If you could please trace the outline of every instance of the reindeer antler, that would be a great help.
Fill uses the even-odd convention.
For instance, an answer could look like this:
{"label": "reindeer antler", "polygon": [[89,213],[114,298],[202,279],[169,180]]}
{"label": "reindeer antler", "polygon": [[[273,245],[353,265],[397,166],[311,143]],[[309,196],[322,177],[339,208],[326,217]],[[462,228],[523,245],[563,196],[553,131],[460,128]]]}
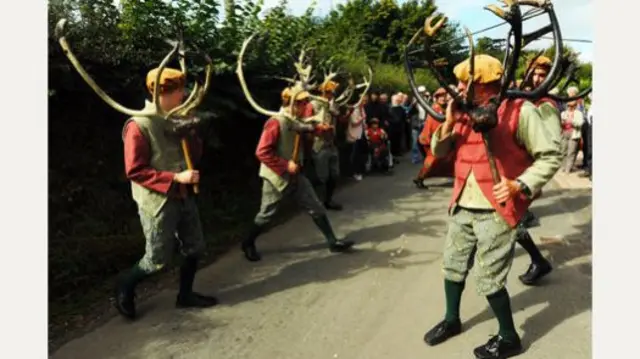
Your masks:
{"label": "reindeer antler", "polygon": [[[189,115],[191,111],[199,106],[204,98],[209,89],[213,70],[213,61],[208,55],[199,49],[196,45],[192,45],[198,54],[200,54],[205,60],[207,64],[205,70],[205,81],[203,86],[201,89],[197,81],[190,96],[182,105],[177,107],[169,112],[166,117],[185,117]],[[183,72],[186,72],[186,67],[185,65]]]}
{"label": "reindeer antler", "polygon": [[103,90],[99,86],[88,73],[80,63],[72,51],[66,39],[66,19],[61,19],[57,24],[54,33],[58,40],[63,52],[80,75],[85,81],[94,91],[102,99],[109,105],[117,111],[132,117],[140,116],[143,117],[157,115],[165,115],[164,111],[160,108],[158,100],[159,94],[158,90],[160,77],[163,71],[173,56],[177,54],[179,50],[179,43],[176,43],[168,54],[161,63],[155,80],[153,102],[156,108],[145,110],[134,110],[121,105],[112,98]]}
{"label": "reindeer antler", "polygon": [[[531,100],[540,98],[548,95],[548,91],[561,71],[562,65],[562,37],[559,24],[552,4],[550,0],[507,0],[503,1],[509,8],[508,12],[498,11],[495,5],[490,5],[486,9],[506,20],[512,26],[507,40],[505,58],[505,64],[509,55],[510,46],[509,41],[512,34],[514,35],[513,52],[510,65],[506,67],[499,99],[510,98],[523,98]],[[531,91],[525,91],[518,89],[508,89],[509,85],[513,79],[517,67],[521,49],[524,42],[528,43],[548,32],[553,32],[555,53],[551,68],[547,77],[539,86]],[[529,6],[543,10],[549,17],[550,24],[539,30],[527,35],[522,35],[522,15],[519,7],[523,5]]]}
{"label": "reindeer antler", "polygon": [[236,71],[241,87],[244,93],[247,100],[254,109],[258,112],[266,116],[273,117],[277,116],[281,113],[278,111],[273,111],[267,110],[260,106],[253,98],[249,90],[244,77],[243,66],[244,55],[249,44],[254,38],[259,33],[255,33],[250,36],[244,41],[240,52],[238,56],[238,59]]}
{"label": "reindeer antler", "polygon": [[[440,114],[431,108],[431,107],[422,97],[417,88],[413,72],[413,68],[416,63],[410,60],[410,55],[422,54],[422,58],[417,64],[423,67],[426,65],[439,83],[456,101],[460,102],[464,101],[456,90],[449,87],[447,80],[441,73],[438,64],[439,60],[434,59],[434,54],[431,48],[433,39],[439,29],[446,25],[447,17],[443,16],[437,21],[433,21],[442,14],[431,14],[425,21],[424,26],[415,33],[405,48],[404,53],[405,71],[407,74],[410,86],[414,95],[421,107],[430,115],[438,121],[444,121],[444,115]],[[424,42],[421,50],[416,50],[410,51],[414,43],[424,35]]]}
{"label": "reindeer antler", "polygon": [[[290,102],[289,114],[285,111],[271,111],[263,108],[254,100],[249,90],[244,77],[243,66],[244,57],[246,50],[250,43],[258,34],[258,31],[250,36],[244,41],[240,52],[238,56],[238,61],[236,71],[242,90],[251,106],[258,112],[266,116],[272,117],[283,116],[288,120],[299,121],[301,120],[294,115],[293,107],[294,101]],[[293,82],[293,86],[291,86],[291,99],[296,99],[300,93],[313,90],[316,86],[308,82],[312,79],[311,72],[312,66],[306,63],[306,53],[303,48],[298,59],[294,64],[299,80],[291,79]],[[305,118],[305,122],[309,122]]]}
{"label": "reindeer antler", "polygon": [[311,65],[309,57],[307,56],[307,52],[305,48],[302,48],[298,59],[294,64],[297,74],[300,79],[300,86],[308,91],[317,85],[311,83],[314,77],[312,73],[313,66]]}
{"label": "reindeer antler", "polygon": [[[367,64],[368,79],[366,76],[363,76],[363,82],[356,85],[352,78],[349,80],[349,84],[347,89],[343,93],[336,101],[340,106],[345,106],[353,108],[357,107],[361,104],[368,92],[372,83],[373,79],[373,70],[371,66]],[[347,103],[352,96],[355,91],[360,89],[364,87],[364,89],[356,103],[351,105],[347,104]]]}
{"label": "reindeer antler", "polygon": [[81,76],[100,98],[117,111],[129,116],[134,117],[139,116],[143,117],[156,115],[163,116],[167,118],[176,116],[183,117],[200,104],[206,93],[209,87],[211,74],[213,70],[213,65],[211,59],[205,54],[203,54],[208,63],[206,71],[206,78],[204,88],[199,88],[197,82],[189,98],[180,106],[167,113],[162,110],[159,105],[159,86],[161,75],[164,70],[171,59],[176,55],[180,57],[179,61],[181,69],[186,78],[187,70],[185,62],[185,53],[184,42],[182,38],[182,34],[179,34],[179,41],[165,41],[172,46],[172,50],[168,54],[163,60],[160,65],[154,81],[153,98],[154,108],[147,110],[136,110],[130,109],[120,104],[103,91],[83,67],[73,53],[66,39],[65,33],[67,20],[62,18],[57,24],[55,30],[55,34],[64,53]]}

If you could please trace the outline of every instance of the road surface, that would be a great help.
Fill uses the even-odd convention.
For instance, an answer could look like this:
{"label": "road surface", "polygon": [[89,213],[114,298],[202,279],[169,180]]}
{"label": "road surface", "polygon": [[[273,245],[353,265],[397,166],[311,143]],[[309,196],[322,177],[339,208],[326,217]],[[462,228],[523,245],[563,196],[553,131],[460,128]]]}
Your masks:
{"label": "road surface", "polygon": [[[96,330],[63,346],[50,357],[57,359],[196,358],[241,359],[407,359],[420,358],[473,359],[472,349],[497,332],[497,325],[484,298],[477,296],[472,278],[464,294],[461,310],[465,331],[459,336],[436,347],[428,347],[422,340],[424,333],[441,319],[444,313],[443,279],[440,271],[442,250],[447,221],[446,209],[451,189],[445,185],[422,191],[416,189],[410,181],[418,167],[401,163],[393,176],[373,176],[342,189],[335,198],[346,206],[344,211],[330,214],[336,232],[357,241],[357,251],[350,254],[331,254],[325,249],[322,237],[306,214],[301,214],[258,239],[264,260],[257,263],[246,262],[236,247],[215,263],[199,272],[195,286],[198,291],[219,296],[222,305],[206,310],[175,310],[176,287],[168,289],[137,306],[142,316],[136,323],[128,323],[117,316]],[[525,287],[516,279],[529,265],[528,256],[518,247],[508,286],[512,299],[515,322],[527,351],[517,358],[541,359],[545,358],[582,359],[591,357],[591,189],[558,189],[558,182],[551,182],[533,208],[542,223],[530,232],[556,268],[539,287]],[[431,183],[444,183],[434,178]]]}

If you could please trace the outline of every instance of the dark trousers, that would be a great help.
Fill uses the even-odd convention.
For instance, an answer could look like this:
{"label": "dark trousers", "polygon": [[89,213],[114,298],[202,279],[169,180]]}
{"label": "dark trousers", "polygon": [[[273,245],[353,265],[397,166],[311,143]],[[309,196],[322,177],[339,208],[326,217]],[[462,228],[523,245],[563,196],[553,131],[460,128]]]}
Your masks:
{"label": "dark trousers", "polygon": [[352,174],[364,174],[366,169],[365,169],[368,153],[368,144],[366,138],[363,133],[361,139],[347,145],[350,147],[350,154],[351,170]]}
{"label": "dark trousers", "polygon": [[403,136],[402,135],[402,124],[392,124],[389,128],[389,139],[391,143],[391,152],[394,157],[401,156],[402,152],[403,145],[402,140]]}
{"label": "dark trousers", "polygon": [[404,123],[403,128],[404,126],[405,139],[406,139],[405,143],[407,152],[411,150],[413,146],[412,135],[412,128],[410,124],[411,123]]}
{"label": "dark trousers", "polygon": [[590,124],[585,121],[581,129],[583,142],[583,164],[582,168],[590,172],[592,163],[592,129]]}

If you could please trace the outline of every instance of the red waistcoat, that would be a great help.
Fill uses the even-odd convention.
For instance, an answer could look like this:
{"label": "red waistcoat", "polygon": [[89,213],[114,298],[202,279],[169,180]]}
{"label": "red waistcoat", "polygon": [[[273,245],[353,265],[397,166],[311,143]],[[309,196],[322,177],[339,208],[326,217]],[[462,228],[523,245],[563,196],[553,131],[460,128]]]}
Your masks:
{"label": "red waistcoat", "polygon": [[[514,198],[508,200],[504,207],[498,205],[493,196],[493,181],[486,151],[481,133],[474,132],[467,122],[467,117],[455,123],[453,131],[458,135],[455,144],[454,187],[450,207],[457,202],[466,179],[472,170],[481,190],[493,207],[505,220],[511,227],[515,227],[527,210],[531,202],[524,194],[519,194]],[[491,147],[498,171],[502,176],[512,180],[518,177],[533,163],[533,159],[523,146],[519,145],[516,139],[520,112],[524,100],[505,100],[498,109],[498,124],[489,133]]]}

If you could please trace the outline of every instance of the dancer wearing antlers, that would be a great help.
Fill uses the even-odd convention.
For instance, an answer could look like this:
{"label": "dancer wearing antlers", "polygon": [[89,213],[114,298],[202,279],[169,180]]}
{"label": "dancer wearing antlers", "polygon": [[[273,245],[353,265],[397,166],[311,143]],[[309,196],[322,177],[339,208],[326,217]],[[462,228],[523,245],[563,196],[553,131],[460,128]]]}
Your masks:
{"label": "dancer wearing antlers", "polygon": [[[469,268],[468,264],[475,247],[477,290],[480,295],[486,296],[500,324],[500,332],[485,345],[474,349],[477,358],[505,358],[520,352],[521,348],[519,337],[514,326],[506,284],[506,279],[513,260],[513,252],[517,231],[516,226],[526,211],[534,194],[551,179],[561,164],[557,143],[547,133],[539,113],[531,103],[520,100],[503,101],[497,109],[487,109],[489,99],[499,94],[501,71],[499,60],[478,54],[474,59],[476,67],[475,76],[469,74],[469,61],[460,64],[454,71],[461,84],[459,88],[464,94],[474,93],[468,101],[479,108],[467,114],[458,109],[454,99],[448,106],[445,121],[434,135],[432,141],[432,150],[437,157],[443,158],[451,152],[455,153],[455,180],[450,212],[452,217],[447,236],[444,253],[445,292],[447,297],[447,312],[444,320],[426,334],[425,339],[429,344],[435,345],[460,331],[459,304]],[[499,183],[494,180],[482,133],[474,131],[473,127],[481,124],[481,118],[486,110],[497,111],[496,126],[485,131],[493,138],[491,152],[495,159],[499,177]],[[469,78],[477,79],[466,87]]]}
{"label": "dancer wearing antlers", "polygon": [[[514,37],[512,55],[509,44],[504,62],[507,68],[498,60],[486,55],[475,55],[471,33],[466,29],[471,54],[469,58],[455,67],[454,73],[459,82],[457,92],[450,89],[434,64],[431,41],[437,30],[444,24],[445,17],[432,27],[433,16],[425,22],[424,61],[452,97],[443,116],[425,106],[432,116],[444,122],[433,135],[431,146],[436,157],[443,157],[452,152],[455,154],[454,187],[450,208],[451,219],[445,244],[443,269],[445,277],[446,312],[444,319],[425,334],[424,341],[430,345],[436,345],[462,332],[459,307],[467,276],[474,263],[478,264],[476,270],[477,290],[480,295],[486,296],[499,324],[499,333],[473,351],[477,359],[501,359],[518,355],[523,349],[514,326],[506,280],[512,263],[518,224],[522,219],[535,195],[553,176],[560,166],[559,133],[548,130],[536,106],[527,100],[537,100],[546,96],[550,85],[558,81],[562,43],[558,22],[552,4],[547,1],[504,1],[509,8],[505,11],[493,5],[486,7],[511,25],[510,37]],[[523,44],[522,19],[519,4],[541,8],[549,17],[551,24],[546,31],[553,31],[556,54],[547,78],[531,91],[508,89],[513,79]],[[409,56],[418,52],[409,50],[412,43],[421,35],[422,30],[413,37],[405,52],[405,64],[411,85],[415,87]]]}
{"label": "dancer wearing antlers", "polygon": [[[211,59],[207,56],[206,80],[203,89],[196,85],[190,97],[183,102],[185,94],[186,70],[182,41],[177,42],[159,66],[148,73],[146,83],[152,102],[147,101],[143,110],[131,110],[117,103],[102,91],[80,64],[71,51],[63,34],[65,21],[61,19],[56,30],[59,41],[66,55],[79,73],[101,98],[115,109],[131,117],[125,123],[123,131],[125,170],[132,187],[132,195],[139,209],[139,215],[146,241],[145,253],[141,260],[128,271],[121,275],[116,288],[114,307],[127,319],[135,319],[136,311],[134,299],[136,286],[143,279],[166,268],[178,244],[184,257],[180,270],[179,292],[176,299],[176,306],[181,308],[192,307],[209,307],[217,304],[217,298],[201,295],[192,290],[198,263],[198,257],[204,247],[204,241],[198,209],[193,195],[198,192],[199,172],[193,169],[192,152],[195,162],[199,159],[202,148],[201,142],[194,134],[196,124],[200,121],[190,113],[202,100],[208,89],[212,68]],[[182,58],[180,62],[182,70],[167,68],[167,64],[180,50]]]}
{"label": "dancer wearing antlers", "polygon": [[[333,196],[340,174],[338,150],[336,142],[336,133],[335,129],[341,108],[345,108],[349,112],[360,106],[370,86],[373,74],[370,66],[368,66],[370,79],[365,78],[363,83],[357,84],[350,78],[344,91],[336,98],[336,91],[339,85],[334,79],[339,73],[330,68],[324,75],[323,81],[318,88],[321,96],[313,96],[311,103],[315,114],[319,115],[325,125],[331,127],[333,131],[328,131],[314,137],[312,148],[314,166],[318,179],[324,186],[324,206],[329,210],[342,210],[342,205],[333,202]],[[356,89],[366,87],[356,104],[348,104]]]}
{"label": "dancer wearing antlers", "polygon": [[[437,128],[441,124],[432,116],[428,114],[422,131],[419,137],[419,144],[425,147],[424,151],[425,155],[424,163],[415,179],[413,181],[417,188],[425,189],[429,187],[424,185],[424,180],[430,176],[442,175],[451,177],[453,172],[453,159],[451,155],[444,159],[437,159],[430,149],[431,138]],[[434,102],[432,106],[433,110],[442,114],[446,107],[447,91],[441,87],[436,90],[433,95]]]}
{"label": "dancer wearing antlers", "polygon": [[339,107],[334,98],[336,90],[340,85],[331,79],[338,74],[331,72],[325,76],[325,81],[319,86],[320,98],[311,99],[311,103],[315,114],[320,113],[324,114],[322,118],[323,123],[333,129],[314,137],[312,149],[313,153],[313,160],[315,171],[319,181],[324,185],[324,206],[329,210],[341,211],[343,206],[333,201],[333,196],[340,174],[340,166],[338,154],[338,149],[336,145],[336,134],[335,130],[339,114]]}
{"label": "dancer wearing antlers", "polygon": [[334,129],[322,122],[322,111],[311,118],[303,118],[307,111],[310,96],[310,92],[315,86],[308,83],[312,66],[304,66],[304,51],[295,65],[301,80],[295,82],[294,86],[285,89],[282,94],[284,109],[278,112],[269,111],[259,106],[252,97],[245,82],[242,67],[244,53],[255,34],[246,39],[240,52],[236,71],[242,88],[248,101],[256,111],[269,117],[265,125],[255,154],[260,162],[260,176],[263,182],[261,205],[247,236],[241,245],[245,258],[250,261],[259,261],[261,257],[256,248],[255,241],[272,219],[284,196],[293,196],[300,206],[306,209],[324,236],[331,252],[344,252],[353,246],[355,242],[338,239],[334,233],[324,207],[318,198],[310,182],[301,170],[303,151],[300,151],[301,133],[310,132],[321,135]]}

